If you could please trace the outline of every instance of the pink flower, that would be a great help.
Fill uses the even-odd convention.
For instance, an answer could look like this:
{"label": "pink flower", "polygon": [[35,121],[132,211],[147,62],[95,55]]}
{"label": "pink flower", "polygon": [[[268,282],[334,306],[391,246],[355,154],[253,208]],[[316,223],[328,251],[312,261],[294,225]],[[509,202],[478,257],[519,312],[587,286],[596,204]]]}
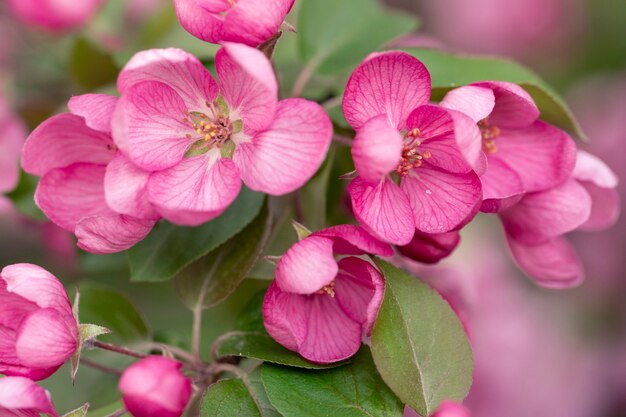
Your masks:
{"label": "pink flower", "polygon": [[19,178],[19,163],[21,151],[26,135],[26,130],[23,124],[9,108],[0,91],[0,188],[0,194],[12,191],[17,186]]}
{"label": "pink flower", "polygon": [[573,248],[562,235],[575,229],[590,231],[606,229],[617,221],[620,209],[619,197],[615,189],[618,180],[611,170],[599,159],[583,151],[579,151],[576,165],[571,178],[562,184],[546,191],[528,194],[518,203],[511,208],[500,213],[510,250],[518,266],[540,285],[552,288],[565,288],[580,284],[584,277],[583,266]]}
{"label": "pink flower", "polygon": [[25,23],[43,29],[51,31],[58,31],[74,29],[84,25],[91,19],[105,0],[83,0],[79,1],[61,0],[9,0],[8,3],[10,10],[15,16]]}
{"label": "pink flower", "polygon": [[116,148],[112,140],[110,130],[111,116],[117,100],[114,96],[89,94],[72,98],[68,104],[72,112],[54,116],[40,125],[28,138],[23,151],[22,166],[25,171],[41,177],[35,196],[36,203],[55,224],[75,234],[78,239],[78,247],[93,253],[110,253],[125,250],[144,238],[149,233],[158,216],[146,199],[144,190],[149,174],[132,165]]}
{"label": "pink flower", "polygon": [[571,138],[564,132],[544,122],[538,120],[539,110],[528,93],[515,84],[497,81],[486,81],[455,89],[447,94],[441,104],[444,107],[465,113],[477,123],[481,131],[481,138],[465,149],[466,155],[475,165],[480,167],[484,201],[480,210],[487,212],[498,212],[515,202],[512,197],[519,198],[522,194],[540,191],[554,187],[567,179],[574,166],[576,155],[576,146]]}
{"label": "pink flower", "polygon": [[[429,234],[449,232],[466,224],[476,214],[481,198],[480,180],[467,162],[459,147],[472,142],[480,135],[477,127],[464,114],[428,104],[431,86],[429,72],[419,60],[403,52],[387,52],[370,56],[351,75],[343,98],[343,111],[347,120],[357,133],[352,148],[352,155],[358,175],[348,187],[355,217],[366,229],[382,240],[402,246],[410,242],[415,230]],[[399,176],[399,185],[394,178]]]}
{"label": "pink flower", "polygon": [[[471,417],[470,411],[464,406],[455,402],[448,400],[441,402],[439,408],[429,417]],[[419,415],[413,410],[406,406],[404,413],[404,417],[419,417]]]}
{"label": "pink flower", "polygon": [[22,377],[7,377],[5,378],[0,378],[0,415],[4,417],[38,417],[42,414],[52,417],[59,417],[56,411],[49,392],[40,387],[30,379]]}
{"label": "pink flower", "polygon": [[294,0],[174,0],[174,4],[178,18],[182,26],[195,37],[211,43],[234,42],[256,47],[266,41],[277,33],[286,16],[293,6]]}
{"label": "pink flower", "polygon": [[404,246],[398,247],[398,251],[403,255],[415,261],[428,264],[437,263],[442,259],[448,257],[456,248],[460,242],[460,235],[458,231],[454,231],[440,234],[429,234],[416,231],[410,243]]}
{"label": "pink flower", "polygon": [[126,369],[119,382],[119,389],[122,393],[124,406],[135,417],[177,417],[181,416],[189,401],[192,389],[191,381],[181,373],[182,364],[175,360],[159,356],[151,356],[137,362]]}
{"label": "pink flower", "polygon": [[319,104],[301,99],[277,100],[277,84],[271,64],[261,52],[248,46],[228,43],[217,54],[216,63],[219,85],[195,57],[179,49],[152,50],[139,53],[125,67],[117,82],[122,96],[114,117],[114,139],[125,155],[136,165],[151,172],[147,185],[148,199],[162,216],[171,222],[184,225],[197,225],[219,216],[233,201],[241,189],[241,179],[251,189],[274,195],[289,193],[302,186],[318,169],[325,157],[332,134],[332,124]]}
{"label": "pink flower", "polygon": [[72,312],[70,302],[63,286],[54,276],[42,268],[31,264],[16,264],[4,268],[0,274],[0,341],[0,373],[12,376],[24,376],[34,380],[45,379],[57,370],[75,351],[78,345],[78,327]]}
{"label": "pink flower", "polygon": [[372,254],[391,256],[393,252],[390,246],[375,239],[362,229],[352,225],[341,225],[328,228],[314,233],[295,244],[282,256],[277,266],[275,280],[267,291],[263,306],[263,316],[266,329],[275,340],[287,348],[297,352],[309,361],[321,363],[331,363],[345,359],[356,353],[360,347],[363,333],[369,334],[381,305],[384,291],[384,281],[381,274],[371,263],[355,256],[348,256],[337,260],[336,256]]}

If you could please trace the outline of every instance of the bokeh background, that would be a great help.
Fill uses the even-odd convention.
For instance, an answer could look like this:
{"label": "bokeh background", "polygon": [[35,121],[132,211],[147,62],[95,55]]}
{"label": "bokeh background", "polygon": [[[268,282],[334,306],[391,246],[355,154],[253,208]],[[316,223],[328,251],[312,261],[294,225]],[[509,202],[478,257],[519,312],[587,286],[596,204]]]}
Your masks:
{"label": "bokeh background", "polygon": [[[407,268],[442,292],[457,308],[471,335],[476,358],[475,383],[466,402],[474,417],[625,417],[626,409],[626,219],[623,215],[616,226],[606,233],[571,235],[587,269],[587,281],[577,289],[556,292],[536,288],[515,269],[506,252],[497,220],[482,216],[462,233],[462,245],[451,258],[431,267],[406,262]],[[71,30],[43,27],[41,22],[20,16],[0,0],[0,266],[20,262],[38,263],[52,271],[71,288],[79,283],[86,297],[103,300],[102,308],[83,311],[84,317],[106,324],[112,321],[126,329],[115,336],[120,343],[139,343],[149,337],[183,346],[190,341],[191,315],[174,296],[174,284],[129,284],[126,255],[94,256],[78,252],[70,235],[45,220],[32,203],[33,178],[17,177],[19,150],[27,132],[51,114],[62,111],[69,96],[92,91],[113,92],[116,73],[133,53],[144,48],[175,46],[190,51],[209,64],[217,49],[186,34],[176,21],[170,0],[103,0],[86,22]],[[567,99],[591,142],[579,145],[605,160],[622,179],[626,178],[626,18],[626,2],[619,0],[386,0],[389,6],[420,17],[421,29],[401,42],[406,45],[511,57],[533,69]],[[96,406],[116,406],[115,379],[84,368],[74,388],[63,370],[45,385],[52,391],[59,410],[70,410],[89,400]],[[239,308],[267,285],[260,280],[247,280],[232,299],[206,314],[204,348],[208,348],[211,340],[232,326]],[[288,33],[279,45],[277,60],[288,56],[295,35]],[[618,187],[626,201],[626,179]],[[341,196],[341,188],[330,193]]]}

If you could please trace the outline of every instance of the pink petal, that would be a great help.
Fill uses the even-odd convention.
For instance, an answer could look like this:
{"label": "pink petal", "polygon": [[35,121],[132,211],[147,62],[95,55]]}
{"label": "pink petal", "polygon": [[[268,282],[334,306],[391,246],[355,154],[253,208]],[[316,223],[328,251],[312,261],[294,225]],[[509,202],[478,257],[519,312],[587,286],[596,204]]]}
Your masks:
{"label": "pink petal", "polygon": [[528,126],[538,119],[539,115],[539,110],[530,95],[522,88],[516,84],[500,81],[486,81],[472,84],[475,86],[492,89],[495,97],[495,106],[489,117],[490,123],[501,127],[516,128],[520,128]]}
{"label": "pink petal", "polygon": [[353,129],[357,130],[373,117],[386,114],[392,125],[402,131],[405,127],[405,121],[413,109],[428,102],[430,96],[431,80],[428,71],[420,61],[407,53],[396,51],[391,51],[374,55],[363,62],[352,74],[348,82],[343,99],[343,111],[346,119]]}
{"label": "pink petal", "polygon": [[83,117],[87,126],[94,130],[107,133],[111,133],[111,122],[113,114],[118,98],[104,94],[86,94],[72,97],[68,102],[68,106],[72,114]]}
{"label": "pink petal", "polygon": [[349,255],[374,254],[384,256],[393,256],[393,250],[390,245],[382,242],[372,236],[362,228],[354,225],[346,225],[333,226],[313,233],[311,236],[320,236],[332,239],[334,243],[333,250],[334,254]]}
{"label": "pink petal", "polygon": [[35,129],[28,138],[24,146],[22,161],[22,167],[28,173],[40,176],[55,168],[62,168],[79,162],[105,165],[112,159],[115,153],[111,137],[107,134],[90,129],[82,117],[70,114],[61,114],[49,118]]}
{"label": "pink petal", "polygon": [[572,176],[579,181],[591,182],[599,187],[608,188],[616,188],[619,182],[617,177],[610,167],[599,158],[587,152],[580,150],[578,150],[575,164]]}
{"label": "pink petal", "polygon": [[[30,417],[29,412],[34,416],[38,416],[38,413],[45,413],[52,417],[58,417],[49,393],[28,378],[18,377],[7,377],[5,378],[0,378],[0,413],[9,412],[8,416],[14,415],[19,416],[20,412],[24,411],[26,416]],[[15,410],[16,414],[12,414],[12,410]]]}
{"label": "pink petal", "polygon": [[570,179],[561,185],[543,192],[528,194],[516,205],[505,211],[501,212],[501,218],[507,234],[517,241],[527,243],[535,243],[542,242],[549,238],[563,234],[575,229],[588,220],[591,210],[591,199],[584,187],[574,180]]}
{"label": "pink petal", "polygon": [[276,111],[278,87],[274,71],[270,62],[261,51],[245,45],[229,43],[223,43],[223,47],[216,56],[216,67],[221,94],[229,106],[231,112],[230,116],[231,120],[243,119],[244,133],[252,135],[265,129],[271,124]]}
{"label": "pink petal", "polygon": [[87,217],[80,220],[76,227],[75,233],[78,240],[78,246],[89,253],[102,254],[116,253],[128,249],[143,239],[148,235],[155,223],[155,220],[145,220],[125,215],[115,214]]}
{"label": "pink petal", "polygon": [[460,241],[460,235],[458,231],[454,231],[440,234],[430,234],[417,231],[409,244],[404,246],[398,247],[399,252],[403,255],[415,261],[428,264],[438,263],[441,259],[448,257],[456,248]]}
{"label": "pink petal", "polygon": [[478,126],[471,118],[460,112],[453,110],[448,110],[453,119],[456,144],[465,160],[474,171],[481,177],[487,170],[487,158],[484,153],[482,147],[482,135]]}
{"label": "pink petal", "polygon": [[268,289],[265,296],[262,309],[265,328],[272,337],[280,344],[293,351],[297,351],[304,340],[306,336],[308,318],[307,317],[308,312],[306,308],[308,296],[285,292],[280,289],[276,282],[273,282]]}
{"label": "pink petal", "polygon": [[221,39],[221,35],[224,18],[220,15],[231,7],[227,1],[218,0],[214,1],[190,0],[174,0],[174,5],[177,17],[183,28],[194,36],[202,40],[212,43],[218,43]]}
{"label": "pink petal", "polygon": [[313,294],[332,282],[337,274],[338,268],[333,252],[333,239],[317,236],[309,236],[293,245],[280,259],[276,268],[275,281],[282,291],[298,294]]}
{"label": "pink petal", "polygon": [[12,190],[18,185],[20,171],[19,167],[22,150],[27,135],[25,126],[17,119],[13,119],[8,116],[4,117],[0,116],[0,148],[3,152],[0,152],[0,193],[7,192]]}
{"label": "pink petal", "polygon": [[339,273],[336,280],[335,287],[336,298],[343,311],[353,320],[362,324],[366,334],[370,334],[374,323],[383,300],[384,292],[384,279],[380,272],[371,264],[361,259],[354,257],[348,257],[342,259],[339,263]]}
{"label": "pink petal", "polygon": [[471,413],[466,407],[462,405],[452,401],[447,400],[442,402],[436,411],[431,417],[471,417]]}
{"label": "pink petal", "polygon": [[155,49],[139,52],[128,62],[118,77],[118,88],[123,97],[126,93],[126,90],[138,83],[152,81],[163,83],[172,88],[182,99],[189,110],[194,111],[206,109],[206,102],[212,103],[217,97],[219,93],[218,86],[211,75],[197,58],[181,49],[173,48],[167,49]]}
{"label": "pink petal", "polygon": [[59,226],[73,233],[76,225],[82,218],[97,215],[104,215],[112,212],[106,203],[104,195],[104,185],[105,165],[76,164],[65,168],[53,169],[41,178],[35,194],[35,200],[37,204],[50,220]]}
{"label": "pink petal", "polygon": [[215,156],[215,149],[206,154],[194,157],[186,158],[177,165],[164,171],[153,173],[148,182],[148,191],[149,199],[161,215],[168,220],[176,224],[192,226],[200,224],[218,216],[232,203],[239,193],[241,182],[238,171],[232,160]]}
{"label": "pink petal", "polygon": [[577,286],[584,280],[584,270],[581,262],[572,246],[563,237],[557,237],[534,244],[525,244],[508,236],[507,241],[514,260],[519,267],[540,286],[557,289],[569,288]]}
{"label": "pink petal", "polygon": [[384,177],[391,172],[395,171],[400,161],[404,145],[402,137],[395,127],[391,126],[386,115],[381,115],[373,118],[366,122],[357,132],[351,148],[352,156],[356,169],[362,179],[367,182],[372,183],[377,183]]}
{"label": "pink petal", "polygon": [[[525,191],[522,181],[515,170],[511,169],[505,162],[497,158],[490,158],[486,173],[480,177],[483,191],[483,202],[481,207],[481,211],[491,213],[501,211],[509,207],[509,204],[503,205],[504,202],[515,196],[521,196]],[[515,202],[520,201],[518,198]]]}
{"label": "pink petal", "polygon": [[323,109],[315,103],[301,99],[286,99],[278,103],[274,120],[267,130],[254,137],[251,142],[242,143],[236,147],[233,159],[239,170],[244,183],[251,189],[275,195],[281,195],[298,189],[312,177],[321,165],[329,148],[332,135],[332,125]]}
{"label": "pink petal", "polygon": [[464,225],[471,220],[478,210],[482,196],[480,180],[474,172],[463,174],[450,173],[427,165],[413,170],[401,180],[401,188],[409,198],[417,230],[427,233],[443,233],[451,231]]}
{"label": "pink petal", "polygon": [[393,244],[402,245],[410,241],[414,231],[415,225],[408,196],[391,179],[386,178],[377,185],[369,185],[358,176],[350,184],[348,188],[355,217],[363,227],[375,236],[382,240]]}
{"label": "pink petal", "polygon": [[572,139],[563,131],[541,121],[537,121],[525,129],[503,129],[495,141],[497,149],[495,153],[489,155],[490,160],[496,158],[501,160],[516,172],[523,184],[526,192],[532,192],[544,190],[559,184],[569,177],[574,167],[576,156],[576,146]]}
{"label": "pink petal", "polygon": [[222,40],[244,44],[251,46],[257,46],[266,41],[278,32],[280,27],[293,4],[295,0],[267,0],[260,2],[257,0],[238,0],[233,7],[227,14],[222,28],[221,37]]}
{"label": "pink petal", "polygon": [[[6,283],[6,288],[9,293],[15,294],[35,304],[41,308],[52,308],[69,317],[72,317],[70,301],[63,286],[57,278],[46,270],[36,265],[23,263],[5,266],[0,275]],[[15,303],[14,299],[11,303]]]}
{"label": "pink petal", "polygon": [[148,200],[147,195],[146,188],[150,173],[141,169],[135,165],[121,153],[118,153],[114,159],[107,165],[104,181],[105,196],[107,204],[117,213],[124,214],[142,219],[158,219],[158,215]]}
{"label": "pink petal", "polygon": [[[181,97],[171,88],[164,84],[155,82],[144,82],[129,88],[119,104],[121,111],[115,114],[114,122],[114,133],[116,142],[120,141],[125,152],[133,163],[146,170],[156,171],[172,167],[181,161],[193,140],[185,136],[194,133],[192,125],[187,120],[187,110]],[[124,128],[116,129],[115,124],[120,124]]]}
{"label": "pink petal", "polygon": [[620,196],[616,189],[599,187],[595,183],[589,182],[580,182],[591,198],[591,212],[588,220],[579,227],[579,230],[590,231],[598,231],[608,229],[616,223],[619,217],[621,210]]}
{"label": "pink petal", "polygon": [[476,124],[490,115],[495,105],[495,97],[492,88],[486,88],[473,85],[469,85],[454,89],[448,92],[444,98],[440,103],[442,107],[463,113],[472,119]]}
{"label": "pink petal", "polygon": [[20,327],[16,344],[16,352],[21,364],[26,367],[41,368],[60,366],[74,353],[78,345],[78,332],[77,327],[68,327],[64,318],[57,310],[48,308],[36,311],[23,321]]}

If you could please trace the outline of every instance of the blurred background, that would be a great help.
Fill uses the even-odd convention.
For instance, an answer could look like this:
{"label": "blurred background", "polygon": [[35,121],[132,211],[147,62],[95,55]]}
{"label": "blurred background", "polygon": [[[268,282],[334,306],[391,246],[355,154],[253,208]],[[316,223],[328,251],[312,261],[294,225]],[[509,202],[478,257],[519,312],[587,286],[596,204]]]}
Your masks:
{"label": "blurred background", "polygon": [[[170,0],[59,0],[55,7],[42,0],[0,0],[0,266],[27,261],[45,266],[72,288],[79,281],[86,297],[104,300],[103,308],[84,311],[84,317],[100,323],[120,320],[118,310],[133,318],[122,323],[125,330],[116,335],[121,343],[139,343],[150,338],[184,346],[190,339],[191,315],[173,296],[173,284],[129,284],[125,254],[96,256],[78,252],[72,236],[45,220],[31,200],[36,180],[18,172],[19,151],[28,132],[53,113],[63,111],[69,96],[94,91],[114,93],[115,75],[133,53],[146,48],[174,46],[189,50],[210,66],[216,48],[193,38],[179,27]],[[480,217],[462,232],[462,244],[455,254],[435,267],[409,263],[404,266],[439,290],[456,308],[470,334],[476,358],[475,383],[466,402],[474,417],[626,417],[626,220],[623,216],[611,232],[571,235],[588,273],[585,283],[577,289],[556,292],[536,288],[515,269],[506,252],[496,218]],[[438,48],[451,51],[507,56],[533,69],[567,99],[591,142],[578,145],[604,159],[621,178],[626,178],[626,120],[626,2],[618,0],[387,0],[388,6],[419,17],[421,30],[401,41],[403,45]],[[63,370],[47,383],[60,410],[70,410],[88,400],[101,407],[116,401],[115,380],[88,369],[81,369],[77,385],[72,388]],[[232,327],[239,307],[267,285],[264,281],[248,280],[229,301],[207,313],[205,349],[215,336]],[[280,68],[291,68],[290,53],[296,35],[287,34],[277,48],[277,65],[282,82],[289,83],[289,74],[280,74]],[[332,201],[341,201],[342,189],[331,189]],[[31,4],[40,5],[38,14],[27,12]],[[618,188],[625,201],[626,180]]]}

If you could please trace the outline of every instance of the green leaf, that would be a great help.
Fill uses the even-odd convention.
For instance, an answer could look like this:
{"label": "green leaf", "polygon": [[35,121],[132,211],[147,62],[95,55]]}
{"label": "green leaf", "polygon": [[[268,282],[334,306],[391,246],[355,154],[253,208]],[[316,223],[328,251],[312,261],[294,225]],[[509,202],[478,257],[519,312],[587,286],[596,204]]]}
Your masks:
{"label": "green leaf", "polygon": [[271,217],[266,203],[254,221],[218,249],[184,269],[176,278],[176,283],[178,291],[185,304],[193,310],[200,308],[206,309],[216,305],[228,297],[239,286],[256,262],[263,250],[268,240],[271,229]]}
{"label": "green leaf", "polygon": [[77,409],[67,413],[62,416],[63,417],[85,417],[89,408],[89,403],[87,403]]}
{"label": "green leaf", "polygon": [[251,389],[256,400],[257,405],[263,417],[282,417],[280,413],[274,408],[270,402],[265,389],[263,385],[262,378],[261,366],[257,366],[253,371],[248,374],[248,379]]}
{"label": "green leaf", "polygon": [[263,417],[253,398],[244,383],[239,379],[226,379],[218,382],[210,386],[202,401],[200,416],[203,417]]}
{"label": "green leaf", "polygon": [[405,14],[383,9],[376,0],[301,0],[297,26],[300,52],[308,68],[327,74],[350,69],[356,65],[370,53],[375,51],[389,41],[411,32],[419,25],[416,19]]}
{"label": "green leaf", "polygon": [[313,178],[303,187],[299,191],[302,211],[303,223],[311,230],[319,230],[326,227],[327,192],[335,154],[334,148],[332,146],[324,163]]}
{"label": "green leaf", "polygon": [[461,402],[468,393],[472,380],[473,360],[470,346],[462,326],[452,309],[437,292],[399,269],[377,258],[376,263],[382,271],[386,279],[386,284],[384,300],[373,330],[371,347],[374,361],[382,377],[401,400],[422,415],[430,415],[438,406],[441,401],[448,399]]}
{"label": "green leaf", "polygon": [[383,382],[373,363],[369,350],[365,346],[354,358],[351,364],[335,369],[316,371],[285,367],[276,365],[264,364],[262,368],[262,380],[271,403],[284,417],[366,417],[402,417],[404,405]]}
{"label": "green leaf", "polygon": [[84,38],[78,38],[74,45],[70,61],[70,68],[74,81],[80,86],[86,90],[90,91],[95,89],[115,82],[118,74],[118,69],[111,55],[102,50],[99,46]]}
{"label": "green leaf", "polygon": [[452,88],[479,81],[488,80],[498,80],[512,82],[520,85],[533,97],[541,112],[541,119],[572,133],[582,140],[587,141],[585,134],[565,101],[533,71],[513,61],[502,58],[462,55],[437,50],[423,49],[405,49],[410,53],[422,61],[428,69],[432,77],[433,95],[433,100],[439,100]]}
{"label": "green leaf", "polygon": [[238,233],[254,219],[260,211],[264,200],[264,194],[253,192],[243,187],[237,199],[220,217],[195,228],[177,226],[164,222],[159,223],[151,233],[141,242],[128,251],[132,282],[147,281],[156,282],[169,280],[184,268],[217,248]]}
{"label": "green leaf", "polygon": [[11,192],[7,194],[7,197],[12,200],[15,206],[19,212],[31,218],[38,220],[46,220],[46,216],[37,206],[34,201],[34,195],[38,182],[38,177],[27,174],[23,171],[21,171],[18,186]]}
{"label": "green leaf", "polygon": [[267,333],[261,332],[254,332],[234,331],[222,335],[216,342],[214,346],[214,352],[218,358],[232,356],[252,358],[283,365],[308,369],[324,369],[344,365],[345,361],[327,365],[315,364],[304,359],[298,354],[285,348],[272,339]]}
{"label": "green leaf", "polygon": [[235,328],[240,331],[259,332],[265,332],[262,313],[262,306],[265,295],[267,289],[264,289],[254,294],[240,312],[235,323]]}

